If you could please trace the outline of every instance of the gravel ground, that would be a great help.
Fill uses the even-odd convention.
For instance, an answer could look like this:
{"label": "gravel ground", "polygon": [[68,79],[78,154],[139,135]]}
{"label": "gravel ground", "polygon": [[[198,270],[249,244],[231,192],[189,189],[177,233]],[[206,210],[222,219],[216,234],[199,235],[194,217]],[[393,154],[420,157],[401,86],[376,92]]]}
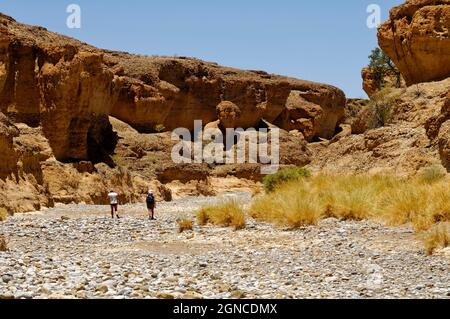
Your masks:
{"label": "gravel ground", "polygon": [[[70,205],[32,214],[17,215],[0,224],[0,232],[8,238],[9,252],[0,252],[0,298],[379,298],[450,298],[449,250],[443,250],[432,257],[426,256],[420,241],[409,227],[388,228],[372,222],[343,222],[333,219],[324,220],[317,226],[291,231],[249,220],[247,229],[237,232],[227,228],[195,226],[193,232],[177,233],[176,219],[180,217],[194,217],[196,209],[202,205],[224,199],[222,198],[191,198],[157,205],[157,221],[149,221],[142,205],[121,206],[122,220],[111,220],[108,207],[100,206]],[[245,203],[250,203],[250,194],[234,193],[225,196],[237,198]]]}

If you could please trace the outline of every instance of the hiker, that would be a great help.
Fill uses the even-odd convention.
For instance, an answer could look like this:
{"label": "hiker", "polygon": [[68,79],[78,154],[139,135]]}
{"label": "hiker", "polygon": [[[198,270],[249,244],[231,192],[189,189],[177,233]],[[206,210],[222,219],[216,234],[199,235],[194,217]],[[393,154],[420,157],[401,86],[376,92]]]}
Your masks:
{"label": "hiker", "polygon": [[114,211],[116,214],[117,219],[121,219],[120,218],[117,212],[118,210],[118,201],[117,196],[118,198],[118,194],[112,190],[108,193],[109,201],[110,199],[111,212],[111,216],[114,220]]}
{"label": "hiker", "polygon": [[146,203],[149,215],[149,220],[155,220],[154,215],[154,210],[156,206],[156,203],[155,198],[152,191],[150,190],[149,189],[146,199]]}

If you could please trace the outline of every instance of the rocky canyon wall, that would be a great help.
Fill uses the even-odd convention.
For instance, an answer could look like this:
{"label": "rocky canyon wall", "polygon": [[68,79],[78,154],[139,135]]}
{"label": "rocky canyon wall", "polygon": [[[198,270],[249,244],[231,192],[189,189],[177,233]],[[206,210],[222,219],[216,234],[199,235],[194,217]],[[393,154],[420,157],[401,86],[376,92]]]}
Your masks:
{"label": "rocky canyon wall", "polygon": [[[20,24],[10,17],[0,14],[0,109],[1,115],[0,138],[1,158],[0,177],[0,205],[12,212],[28,211],[61,203],[81,202],[90,203],[104,203],[108,188],[120,190],[123,202],[139,200],[151,184],[166,193],[158,178],[157,168],[170,166],[170,134],[163,134],[179,127],[193,128],[194,120],[202,120],[204,125],[218,120],[217,105],[231,102],[238,109],[232,123],[236,127],[249,128],[275,124],[283,130],[282,158],[285,163],[305,164],[310,161],[306,143],[317,138],[332,138],[344,116],[345,97],[342,91],[332,86],[269,74],[262,71],[247,71],[230,68],[192,58],[158,57],[137,56],[126,53],[101,50],[76,40],[48,31],[44,28]],[[225,175],[256,176],[242,168],[222,168],[218,174]],[[161,145],[167,145],[168,149],[160,150]],[[153,144],[160,138],[158,145]]]}

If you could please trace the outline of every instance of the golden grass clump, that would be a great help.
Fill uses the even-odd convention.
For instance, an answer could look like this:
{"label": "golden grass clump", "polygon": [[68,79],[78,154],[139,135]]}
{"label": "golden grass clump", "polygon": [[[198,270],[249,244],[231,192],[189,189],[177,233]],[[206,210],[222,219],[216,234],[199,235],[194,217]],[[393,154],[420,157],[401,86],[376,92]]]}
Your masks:
{"label": "golden grass clump", "polygon": [[389,224],[393,226],[401,225],[416,220],[421,213],[424,212],[428,204],[427,193],[425,185],[419,185],[418,183],[414,183],[409,182],[399,188],[390,190],[383,199],[383,205],[380,209],[380,216]]}
{"label": "golden grass clump", "polygon": [[177,221],[178,227],[178,232],[181,233],[186,232],[184,231],[189,231],[193,230],[193,221],[191,220],[186,219],[182,219]]}
{"label": "golden grass clump", "polygon": [[204,207],[200,209],[197,215],[197,220],[199,225],[205,226],[209,223],[220,226],[229,227],[233,227],[237,230],[244,229],[246,225],[245,219],[245,215],[240,204],[235,201],[227,201],[219,204]]}
{"label": "golden grass clump", "polygon": [[450,222],[443,223],[439,223],[434,226],[425,234],[424,239],[425,248],[428,255],[432,255],[436,249],[443,248],[450,246]]}
{"label": "golden grass clump", "polygon": [[411,224],[417,232],[423,232],[428,230],[438,223],[450,222],[450,191],[448,187],[449,182],[437,169],[431,168],[415,178],[407,179],[381,175],[343,175],[337,176],[320,174],[309,178],[292,181],[279,185],[274,191],[263,196],[257,197],[250,209],[250,214],[254,219],[294,228],[315,224],[322,218],[333,217],[343,220],[352,220],[375,219],[391,225]]}
{"label": "golden grass clump", "polygon": [[428,230],[437,223],[441,222],[450,221],[450,199],[448,187],[446,181],[436,182],[432,184],[424,183],[420,180],[414,179],[407,181],[400,187],[391,191],[386,197],[384,201],[385,205],[379,208],[384,219],[391,225],[400,225],[408,223],[412,223],[415,231],[420,232]]}
{"label": "golden grass clump", "polygon": [[440,181],[446,176],[446,171],[444,167],[436,165],[434,165],[423,168],[419,174],[419,178],[422,182],[430,184]]}
{"label": "golden grass clump", "polygon": [[0,235],[0,251],[3,252],[7,251],[8,250],[6,240],[3,235]]}
{"label": "golden grass clump", "polygon": [[322,216],[324,209],[322,202],[317,199],[318,195],[309,193],[306,187],[306,183],[304,182],[293,182],[279,187],[278,190],[256,199],[250,210],[250,216],[258,220],[275,223],[281,226],[286,226],[292,228],[297,228],[309,225],[315,225]]}
{"label": "golden grass clump", "polygon": [[384,193],[392,183],[390,178],[382,176],[373,176],[369,183],[366,176],[360,175],[351,175],[347,176],[326,176],[330,181],[324,190],[322,186],[315,187],[318,191],[321,187],[323,194],[322,199],[327,207],[326,216],[333,217],[343,220],[361,220],[371,218],[375,216],[380,194]]}
{"label": "golden grass clump", "polygon": [[2,208],[0,208],[0,222],[6,221],[6,220],[9,216],[9,215],[6,209]]}

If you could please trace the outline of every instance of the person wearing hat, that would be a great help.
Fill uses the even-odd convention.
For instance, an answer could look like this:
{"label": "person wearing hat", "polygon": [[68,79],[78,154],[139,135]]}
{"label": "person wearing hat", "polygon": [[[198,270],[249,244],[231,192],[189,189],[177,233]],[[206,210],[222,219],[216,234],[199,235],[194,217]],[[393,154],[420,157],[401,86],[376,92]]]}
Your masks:
{"label": "person wearing hat", "polygon": [[149,219],[151,220],[155,220],[154,215],[154,211],[156,204],[155,198],[152,190],[149,190],[147,194],[146,201],[146,203],[149,215]]}

